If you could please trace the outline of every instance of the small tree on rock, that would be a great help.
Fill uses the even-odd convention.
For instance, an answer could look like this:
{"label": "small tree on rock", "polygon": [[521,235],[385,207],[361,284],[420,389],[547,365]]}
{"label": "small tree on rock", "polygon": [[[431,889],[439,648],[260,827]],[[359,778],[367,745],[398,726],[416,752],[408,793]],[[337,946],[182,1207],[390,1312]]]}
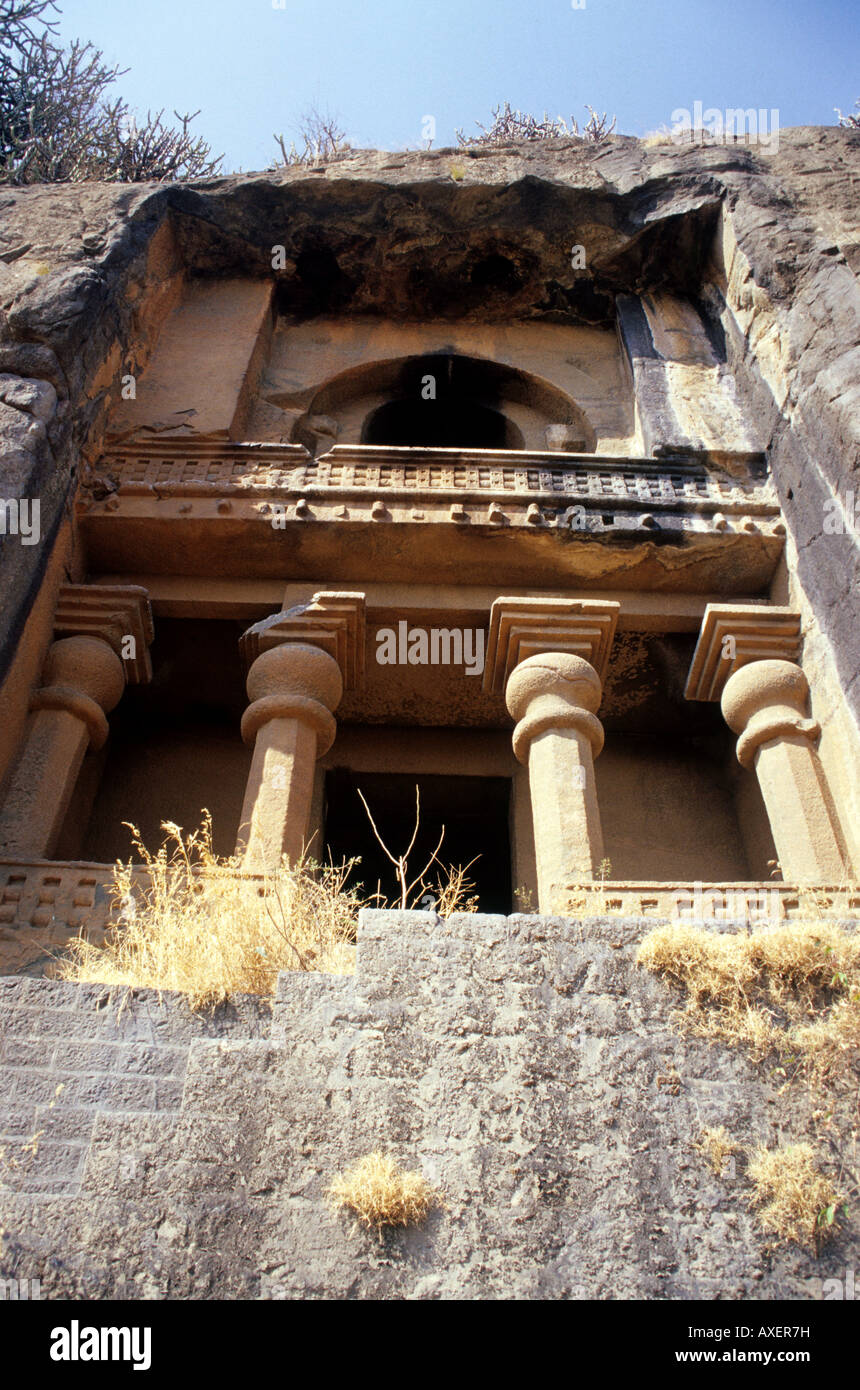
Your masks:
{"label": "small tree on rock", "polygon": [[164,125],[162,111],[140,123],[122,98],[109,99],[109,91],[125,71],[105,64],[102,52],[89,42],[75,41],[66,49],[56,43],[56,14],[60,13],[54,0],[0,0],[0,182],[17,185],[93,180],[135,182],[197,177],[217,173],[221,158],[212,160],[210,146],[188,130],[195,115],[176,116],[178,129]]}

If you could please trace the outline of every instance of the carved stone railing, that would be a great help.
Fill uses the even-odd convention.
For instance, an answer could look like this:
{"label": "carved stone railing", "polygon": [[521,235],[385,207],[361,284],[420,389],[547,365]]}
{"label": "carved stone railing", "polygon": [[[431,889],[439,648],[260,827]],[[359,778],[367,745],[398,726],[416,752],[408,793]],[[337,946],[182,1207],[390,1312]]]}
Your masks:
{"label": "carved stone railing", "polygon": [[[20,972],[41,973],[61,954],[72,938],[82,932],[95,943],[102,941],[111,914],[113,867],[101,863],[0,860],[0,976]],[[773,923],[789,918],[824,916],[856,916],[860,908],[860,889],[844,887],[803,888],[779,882],[718,883],[606,881],[570,887],[566,915],[590,917],[608,915],[671,921],[689,921],[717,925],[723,922]],[[535,912],[536,906],[521,901],[518,911]]]}

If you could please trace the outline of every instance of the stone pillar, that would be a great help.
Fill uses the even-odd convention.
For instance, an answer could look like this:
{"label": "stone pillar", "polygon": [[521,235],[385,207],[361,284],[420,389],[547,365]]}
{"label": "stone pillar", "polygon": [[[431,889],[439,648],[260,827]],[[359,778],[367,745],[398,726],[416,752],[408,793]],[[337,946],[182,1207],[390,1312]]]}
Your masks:
{"label": "stone pillar", "polygon": [[6,786],[0,821],[0,853],[6,856],[48,858],[54,851],[85,755],[104,746],[109,732],[106,715],[118,704],[127,682],[141,683],[151,679],[149,647],[153,637],[152,615],[146,591],[138,586],[62,585],[54,616],[55,639],[47,654],[41,687],[32,694],[25,745]]}
{"label": "stone pillar", "polygon": [[305,852],[316,762],[332,745],[337,730],[334,714],[345,688],[356,686],[363,671],[364,639],[364,594],[320,593],[308,604],[276,614],[250,628],[239,645],[248,664],[247,689],[251,702],[242,719],[242,736],[254,749],[242,810],[237,847],[244,855],[244,867],[257,872],[274,872],[284,856],[295,864]]}
{"label": "stone pillar", "polygon": [[337,728],[333,714],[342,696],[343,684],[338,661],[318,647],[297,643],[286,643],[263,652],[252,664],[247,680],[247,692],[252,701],[242,718],[242,737],[255,746],[241,814],[239,847],[244,849],[246,868],[274,870],[284,855],[293,863],[303,854],[311,802],[316,760],[331,748]]}
{"label": "stone pillar", "polygon": [[781,660],[759,660],[742,667],[730,676],[722,692],[721,707],[729,727],[739,735],[736,754],[741,765],[756,769],[783,875],[788,881],[835,885],[841,883],[848,872],[828,809],[822,771],[813,746],[820,733],[820,724],[806,716],[809,688],[805,673],[794,663]]}
{"label": "stone pillar", "polygon": [[594,879],[603,856],[603,840],[594,777],[594,759],[603,747],[603,729],[595,714],[602,695],[601,682],[593,666],[583,659],[566,653],[550,652],[528,658],[517,666],[507,682],[506,701],[509,712],[518,721],[513,736],[514,755],[528,768],[535,841],[539,907],[544,913],[560,909],[566,884]]}
{"label": "stone pillar", "polygon": [[594,777],[594,759],[603,747],[603,729],[596,715],[602,695],[602,683],[620,605],[600,601],[503,598],[493,603],[484,688],[504,691],[509,712],[518,721],[513,736],[514,754],[528,769],[534,831],[539,911],[549,913],[564,910],[567,889],[595,878],[603,856],[603,840]]}
{"label": "stone pillar", "polygon": [[728,726],[739,735],[736,753],[741,765],[756,770],[784,880],[789,882],[837,885],[845,879],[848,869],[829,809],[829,797],[815,747],[821,725],[807,715],[809,688],[806,676],[794,659],[800,654],[800,616],[790,609],[747,605],[708,605],[686,688],[686,698],[719,700]]}
{"label": "stone pillar", "polygon": [[107,715],[119,702],[126,683],[121,660],[107,642],[95,636],[73,636],[53,642],[44,669],[44,685],[33,695],[26,746],[7,787],[0,823],[0,852],[7,857],[28,856],[48,859],[54,850],[87,748],[100,749],[108,737]]}

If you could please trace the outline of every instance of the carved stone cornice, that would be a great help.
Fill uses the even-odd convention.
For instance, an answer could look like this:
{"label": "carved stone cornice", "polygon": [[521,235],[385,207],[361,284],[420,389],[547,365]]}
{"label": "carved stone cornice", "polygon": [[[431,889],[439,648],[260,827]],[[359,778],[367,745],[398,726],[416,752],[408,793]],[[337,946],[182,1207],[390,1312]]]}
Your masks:
{"label": "carved stone cornice", "polygon": [[621,603],[603,600],[500,597],[492,604],[483,685],[486,691],[504,693],[509,676],[516,666],[527,658],[552,652],[566,653],[583,658],[594,668],[602,683],[604,679]]}
{"label": "carved stone cornice", "polygon": [[575,518],[581,530],[601,529],[601,515],[612,510],[618,527],[626,520],[637,526],[640,512],[653,517],[652,529],[666,527],[683,515],[716,532],[778,522],[779,506],[770,481],[752,476],[732,477],[692,456],[660,460],[609,455],[483,449],[449,449],[341,444],[314,460],[301,445],[199,441],[180,439],[120,445],[106,452],[98,467],[118,484],[111,505],[120,506],[121,498],[238,498],[243,496],[278,499],[296,516],[312,520],[316,510],[347,504],[410,507],[435,500],[470,508],[469,518],[477,522],[493,503],[502,513],[533,504],[552,513],[551,523],[570,530],[569,508],[579,506],[584,514]]}
{"label": "carved stone cornice", "polygon": [[706,609],[685,689],[685,699],[701,701],[719,701],[727,681],[736,671],[754,661],[767,660],[797,661],[801,647],[801,621],[799,613],[786,607],[722,604],[709,604]]}

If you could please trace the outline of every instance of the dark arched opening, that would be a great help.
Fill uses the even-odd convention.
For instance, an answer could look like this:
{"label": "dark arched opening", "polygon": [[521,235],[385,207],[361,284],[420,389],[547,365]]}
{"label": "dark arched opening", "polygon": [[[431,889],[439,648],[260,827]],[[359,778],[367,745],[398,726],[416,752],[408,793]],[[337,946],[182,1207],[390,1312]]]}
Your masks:
{"label": "dark arched opening", "polygon": [[501,413],[491,408],[466,400],[454,398],[446,400],[396,400],[381,406],[368,417],[362,433],[362,442],[369,444],[437,448],[522,449],[523,443],[519,430]]}
{"label": "dark arched opening", "polygon": [[364,422],[361,442],[368,444],[435,448],[523,449],[524,443],[521,432],[497,406],[500,402],[499,372],[494,365],[443,353],[411,359],[404,364],[394,388],[393,398],[373,411]]}

